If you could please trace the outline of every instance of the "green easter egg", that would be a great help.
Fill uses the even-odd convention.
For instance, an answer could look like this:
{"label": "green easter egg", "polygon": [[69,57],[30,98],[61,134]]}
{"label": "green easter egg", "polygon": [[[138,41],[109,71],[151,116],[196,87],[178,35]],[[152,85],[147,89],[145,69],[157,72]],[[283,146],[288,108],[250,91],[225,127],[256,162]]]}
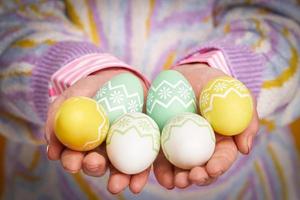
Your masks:
{"label": "green easter egg", "polygon": [[126,113],[142,112],[144,100],[144,95],[143,88],[140,81],[137,77],[130,73],[123,73],[116,76],[102,86],[97,92],[94,98],[105,110],[111,123],[121,116]]}
{"label": "green easter egg", "polygon": [[160,73],[153,82],[149,90],[147,98],[147,114],[154,119],[160,128],[161,131],[167,121],[178,114],[186,112],[196,113],[197,109],[196,104],[196,100],[194,92],[192,87],[182,74],[174,70],[167,70]]}

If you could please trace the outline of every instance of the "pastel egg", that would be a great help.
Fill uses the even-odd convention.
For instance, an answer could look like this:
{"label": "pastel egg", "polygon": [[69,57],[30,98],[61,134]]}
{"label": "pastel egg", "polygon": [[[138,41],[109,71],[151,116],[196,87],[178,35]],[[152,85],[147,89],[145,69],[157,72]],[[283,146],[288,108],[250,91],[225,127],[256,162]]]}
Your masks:
{"label": "pastel egg", "polygon": [[190,112],[195,113],[197,110],[194,91],[192,87],[182,74],[174,70],[167,70],[160,73],[153,82],[149,90],[147,98],[147,114],[152,118],[153,118],[160,128],[161,130],[166,122],[171,118],[181,113],[186,112]]}
{"label": "pastel egg", "polygon": [[106,147],[108,157],[111,162],[115,168],[122,172],[126,174],[136,174],[148,168],[152,164],[156,157],[159,151],[160,145],[160,134],[159,129],[157,125],[151,118],[146,115],[142,113],[127,113],[122,116],[115,121],[111,127],[108,134],[106,141],[107,146]]}
{"label": "pastel egg", "polygon": [[192,113],[182,113],[170,119],[162,131],[161,139],[161,143],[163,151],[167,159],[174,165],[182,169],[190,169],[194,167],[203,165],[209,160],[213,153],[215,148],[215,137],[213,129],[210,125],[204,118],[199,115]]}
{"label": "pastel egg", "polygon": [[199,100],[199,105],[201,113],[210,123],[215,131],[220,134],[230,136],[239,134],[247,128],[252,118],[253,114],[253,102],[252,97],[249,91],[244,84],[237,80],[233,78],[229,77],[221,77],[213,80],[209,81],[202,91]]}
{"label": "pastel egg", "polygon": [[130,112],[142,112],[143,107],[144,103],[144,95],[143,88],[140,81],[137,77],[130,73],[124,73],[114,77],[109,81],[102,86],[97,92],[94,98],[99,104],[103,106],[108,116],[111,123],[119,117],[124,114]]}
{"label": "pastel egg", "polygon": [[73,150],[80,151],[88,151],[95,148],[101,144],[105,139],[108,132],[109,126],[109,121],[103,109],[97,102],[90,98],[86,97],[73,97],[66,100],[60,107],[56,114],[55,119],[54,131],[59,141],[67,147]]}

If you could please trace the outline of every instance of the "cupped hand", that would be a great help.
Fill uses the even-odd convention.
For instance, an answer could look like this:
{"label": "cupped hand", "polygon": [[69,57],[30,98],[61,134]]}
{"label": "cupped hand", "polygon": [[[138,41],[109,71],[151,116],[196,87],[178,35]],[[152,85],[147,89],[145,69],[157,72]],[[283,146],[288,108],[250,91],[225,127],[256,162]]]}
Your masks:
{"label": "cupped hand", "polygon": [[[105,149],[105,142],[97,148],[91,151],[85,152],[74,151],[64,146],[57,138],[54,133],[54,121],[56,112],[62,103],[69,98],[75,96],[82,96],[93,97],[100,87],[114,76],[128,71],[124,69],[113,68],[100,71],[95,74],[82,79],[67,89],[59,96],[55,100],[49,107],[47,119],[45,126],[45,137],[47,141],[47,155],[50,160],[59,160],[66,171],[72,173],[76,173],[81,170],[86,174],[90,176],[96,176],[96,177],[104,175],[108,167],[110,170],[110,174],[107,186],[107,188],[111,193],[116,194],[122,192],[128,185],[133,193],[139,193],[146,183],[150,172],[150,168],[138,174],[132,175],[127,175],[120,172],[113,167],[109,162]],[[147,89],[142,81],[141,81],[144,88],[145,94]]]}
{"label": "cupped hand", "polygon": [[[223,136],[216,133],[216,143],[215,150],[212,156],[205,165],[195,167],[190,170],[186,170],[180,169],[174,166],[167,160],[161,151],[153,165],[154,169],[154,173],[159,183],[164,187],[168,189],[171,189],[175,187],[181,188],[185,188],[193,184],[200,186],[208,185],[214,182],[220,176],[228,170],[235,161],[237,157],[238,151],[244,154],[248,154],[251,150],[253,140],[257,133],[259,124],[256,106],[254,106],[253,118],[248,127],[240,134],[236,136]],[[198,98],[201,91],[208,81],[218,77],[225,76],[223,72],[217,69],[212,68],[205,64],[187,64],[174,68],[184,75],[187,80],[191,83],[197,98]]]}

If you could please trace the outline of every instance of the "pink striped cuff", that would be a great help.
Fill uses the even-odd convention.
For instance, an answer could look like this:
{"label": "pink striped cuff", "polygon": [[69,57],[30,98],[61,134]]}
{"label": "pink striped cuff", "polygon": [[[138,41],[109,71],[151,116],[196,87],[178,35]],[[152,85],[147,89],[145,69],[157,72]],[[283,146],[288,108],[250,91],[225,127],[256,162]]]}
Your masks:
{"label": "pink striped cuff", "polygon": [[149,82],[141,73],[134,69],[130,66],[124,63],[115,57],[109,54],[103,53],[90,53],[92,54],[87,54],[80,57],[68,63],[53,74],[50,81],[49,87],[49,91],[50,103],[65,90],[71,86],[79,80],[97,71],[104,69],[117,67],[119,68],[123,68],[127,69],[135,74],[142,79],[147,87],[151,86]]}
{"label": "pink striped cuff", "polygon": [[[193,50],[192,50],[190,54],[181,60],[185,60],[189,58],[193,55],[199,53],[203,55],[212,51],[220,51],[225,59],[226,63],[226,68],[220,65],[220,69],[221,69],[226,73],[230,72],[230,75],[244,83],[253,93],[254,97],[258,97],[261,89],[262,80],[262,76],[264,69],[265,61],[264,54],[256,53],[247,46],[245,45],[240,45],[234,44],[235,38],[227,37],[213,40]],[[213,66],[213,62],[210,62],[210,65]]]}
{"label": "pink striped cuff", "polygon": [[223,53],[219,50],[213,50],[203,53],[197,52],[193,54],[178,62],[176,65],[177,66],[190,63],[198,63],[196,62],[202,63],[206,63],[211,67],[216,68],[222,71],[226,74],[230,76],[232,76],[232,75],[224,57]]}

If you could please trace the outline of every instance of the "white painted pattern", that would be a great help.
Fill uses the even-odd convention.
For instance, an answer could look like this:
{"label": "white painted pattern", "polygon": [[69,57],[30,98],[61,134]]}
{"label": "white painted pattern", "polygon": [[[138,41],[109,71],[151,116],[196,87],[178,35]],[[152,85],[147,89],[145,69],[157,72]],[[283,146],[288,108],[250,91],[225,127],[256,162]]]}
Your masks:
{"label": "white painted pattern", "polygon": [[209,106],[201,112],[203,112],[203,114],[204,114],[212,110],[213,108],[213,104],[214,98],[218,97],[220,98],[224,98],[222,99],[226,98],[226,97],[230,92],[234,92],[240,96],[242,98],[247,98],[247,97],[251,98],[250,94],[242,94],[237,90],[235,88],[231,88],[229,89],[223,94],[215,94],[211,95],[209,103]]}
{"label": "white painted pattern", "polygon": [[[231,92],[234,92],[239,96],[242,98],[251,98],[250,94],[245,86],[241,83],[234,79],[233,80],[217,79],[206,89],[201,93],[200,101],[202,106],[200,107],[206,107],[205,109],[201,110],[202,114],[205,114],[213,109],[213,102],[216,97],[225,99],[224,98]],[[228,85],[230,88],[225,91],[225,93],[221,94],[215,94],[215,93],[210,96],[209,95],[209,91],[213,90],[215,89],[217,84],[222,83],[226,82],[230,84],[232,84],[232,82],[237,82],[237,84],[232,85]],[[218,87],[216,91],[222,91],[222,89],[226,90],[226,87],[222,86],[223,87]],[[208,106],[207,107],[205,106],[208,102]],[[245,93],[242,93],[242,91],[245,91]]]}
{"label": "white painted pattern", "polygon": [[[143,106],[143,103],[140,98],[139,94],[137,92],[132,94],[128,94],[128,92],[125,85],[123,84],[115,86],[112,86],[112,85],[110,80],[107,84],[107,91],[113,90],[116,89],[122,89],[127,98],[133,98],[137,99],[138,106],[141,107]],[[104,98],[101,98],[96,102],[101,103],[105,103],[109,112],[115,111],[118,110],[124,111],[122,112],[125,113],[127,112],[127,107],[126,109],[125,105],[120,104],[119,106],[112,106],[111,107],[110,102],[107,96],[104,96]],[[102,87],[105,88],[105,87],[106,86]]]}
{"label": "white painted pattern", "polygon": [[[98,104],[96,102],[97,110],[102,118],[104,119],[103,121],[98,128],[98,131],[97,138],[94,140],[89,141],[84,144],[83,149],[87,149],[89,146],[90,145],[94,145],[92,144],[96,143],[102,139],[102,137],[106,137],[104,136],[106,135],[102,134],[102,130],[105,125],[107,121],[107,117],[103,115],[104,111],[100,108]],[[87,98],[85,99],[87,99],[91,101],[92,101],[91,99]],[[93,102],[95,103],[94,100]]]}
{"label": "white painted pattern", "polygon": [[[153,104],[151,99],[151,103],[147,107],[147,111],[150,115],[157,104],[165,108],[167,108],[175,101],[177,101],[185,107],[183,108],[187,108],[191,105],[195,105],[196,107],[195,99],[193,98],[191,98],[191,100],[187,102],[185,102],[177,96],[173,96],[168,102],[163,102],[155,98],[154,99]],[[157,87],[153,87],[153,85],[150,89],[149,94],[150,96],[152,92],[156,93],[162,87],[165,85],[167,85],[174,89],[176,89],[178,86],[183,85],[190,91],[193,92],[193,89],[183,81],[182,80],[178,81],[175,85],[172,84],[167,81],[163,80]],[[166,98],[161,98],[164,99],[168,99]],[[163,95],[162,97],[164,97]]]}
{"label": "white painted pattern", "polygon": [[141,113],[127,113],[118,119],[111,127],[106,140],[107,145],[110,145],[111,140],[114,134],[124,134],[128,133],[129,130],[134,129],[136,130],[136,133],[138,133],[139,137],[150,137],[153,144],[153,149],[158,152],[159,151],[160,143],[160,134],[159,129],[157,125],[152,118],[151,118],[145,114]]}

